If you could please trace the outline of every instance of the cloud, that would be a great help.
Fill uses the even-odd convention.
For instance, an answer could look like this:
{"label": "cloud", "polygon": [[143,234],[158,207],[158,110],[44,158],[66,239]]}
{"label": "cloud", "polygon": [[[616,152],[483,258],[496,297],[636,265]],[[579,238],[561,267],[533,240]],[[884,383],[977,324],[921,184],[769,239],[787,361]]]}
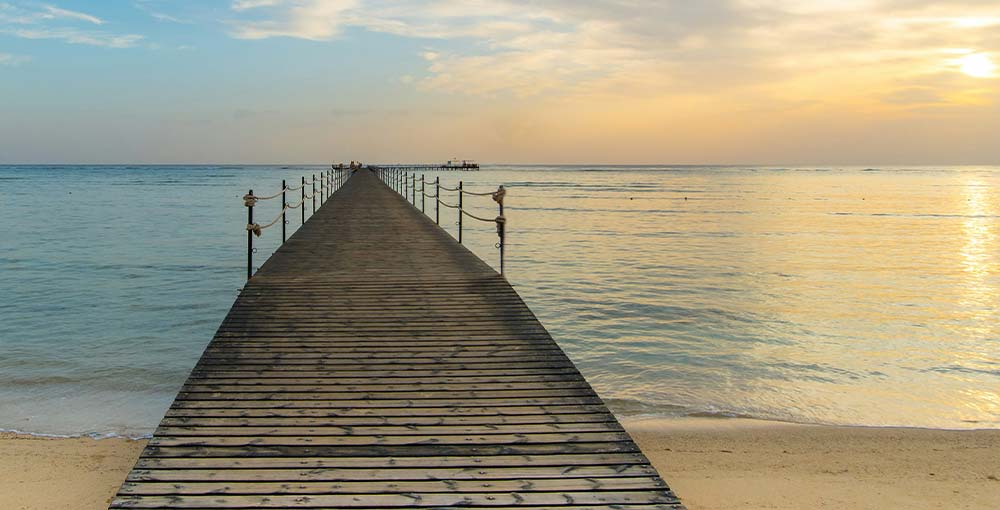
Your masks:
{"label": "cloud", "polygon": [[[244,38],[292,37],[313,40],[331,40],[349,26],[431,41],[468,40],[458,52],[430,48],[423,55],[433,76],[422,85],[489,95],[505,89],[523,94],[539,93],[557,87],[592,85],[603,78],[618,82],[630,75],[655,74],[673,82],[716,77],[716,68],[735,65],[744,81],[847,65],[902,67],[905,62],[934,68],[933,53],[948,44],[968,44],[981,51],[998,44],[994,28],[1000,21],[1000,6],[991,1],[961,1],[944,4],[923,0],[705,0],[694,2],[687,0],[552,0],[545,2],[469,0],[240,0],[230,4],[235,14],[254,14],[252,18],[239,17],[232,22],[234,36]],[[438,59],[426,58],[426,53],[440,54]]]}
{"label": "cloud", "polygon": [[49,5],[43,6],[44,12],[42,15],[47,19],[64,18],[79,20],[88,22],[93,24],[100,25],[104,23],[104,21],[94,16],[81,12],[68,10]]}
{"label": "cloud", "polygon": [[275,16],[270,18],[233,22],[232,36],[242,39],[264,39],[274,37],[289,37],[313,40],[328,40],[339,34],[344,21],[344,14],[359,3],[355,0],[238,0],[231,5],[235,12],[264,10],[266,15]]}
{"label": "cloud", "polygon": [[236,11],[240,11],[262,7],[275,6],[281,4],[283,0],[237,0],[232,3],[231,8]]}
{"label": "cloud", "polygon": [[105,20],[87,13],[65,9],[51,5],[44,5],[28,8],[7,3],[0,3],[0,33],[26,39],[50,39],[59,40],[69,43],[114,48],[127,48],[135,46],[144,37],[136,34],[119,34],[85,27],[89,25],[105,25]]}
{"label": "cloud", "polygon": [[66,28],[59,29],[25,29],[6,31],[4,33],[27,39],[50,39],[61,40],[73,44],[80,44],[112,48],[128,48],[133,47],[145,37],[134,34],[120,35],[90,31],[82,31]]}
{"label": "cloud", "polygon": [[31,60],[31,58],[27,56],[21,55],[17,55],[5,53],[0,53],[0,66],[5,66],[14,67]]}

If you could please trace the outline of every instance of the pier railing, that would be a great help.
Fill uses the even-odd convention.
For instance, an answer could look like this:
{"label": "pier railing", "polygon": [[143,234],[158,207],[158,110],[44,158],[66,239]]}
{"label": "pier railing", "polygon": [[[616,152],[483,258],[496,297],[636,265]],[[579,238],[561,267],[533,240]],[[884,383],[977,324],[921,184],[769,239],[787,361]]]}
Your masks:
{"label": "pier railing", "polygon": [[[282,245],[287,239],[288,211],[295,209],[300,209],[302,226],[306,221],[306,201],[310,202],[312,212],[310,216],[316,212],[334,192],[341,188],[351,175],[354,169],[335,166],[331,170],[321,171],[318,179],[315,173],[309,178],[302,176],[299,186],[289,186],[286,180],[282,180],[281,190],[276,193],[265,196],[256,195],[252,188],[243,197],[244,205],[247,209],[247,280],[253,276],[254,237],[262,237],[263,231],[280,223],[282,234]],[[258,202],[271,200],[280,197],[282,206],[277,216],[269,222],[261,224],[254,221],[254,214]],[[300,191],[298,201],[294,203],[288,203],[289,193]]]}
{"label": "pier railing", "polygon": [[[413,167],[400,166],[386,167],[369,166],[381,180],[407,200],[412,206],[429,215],[426,210],[426,198],[434,199],[434,222],[440,226],[441,219],[440,210],[443,206],[457,211],[457,242],[463,244],[463,220],[467,217],[473,220],[495,224],[499,240],[494,247],[499,250],[499,262],[500,275],[504,274],[505,259],[506,221],[504,214],[504,198],[506,194],[505,188],[501,185],[494,191],[478,192],[465,189],[463,181],[458,181],[457,187],[451,188],[441,185],[440,177],[435,177],[433,194],[427,194],[427,182],[424,174],[420,175],[419,186],[416,172],[412,171]],[[481,217],[466,210],[464,202],[466,196],[481,197],[491,197],[498,207],[498,215],[494,218]],[[442,200],[441,191],[455,192],[457,203],[453,204]],[[417,198],[418,191],[420,196],[419,207]]]}

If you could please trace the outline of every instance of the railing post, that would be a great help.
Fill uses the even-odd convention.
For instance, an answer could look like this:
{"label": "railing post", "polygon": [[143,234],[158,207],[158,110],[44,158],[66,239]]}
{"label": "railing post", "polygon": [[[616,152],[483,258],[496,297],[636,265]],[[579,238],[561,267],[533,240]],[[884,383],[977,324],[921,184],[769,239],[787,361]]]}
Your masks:
{"label": "railing post", "polygon": [[411,198],[412,204],[415,208],[416,204],[416,176],[414,172],[413,177],[413,182],[411,190]]}
{"label": "railing post", "polygon": [[251,227],[253,224],[253,210],[254,206],[253,191],[251,188],[248,192],[245,202],[248,211],[247,228],[247,281],[252,277],[253,265],[253,231]]}
{"label": "railing post", "polygon": [[320,188],[320,192],[319,196],[320,200],[320,207],[322,207],[325,195],[324,192],[324,178],[325,172],[321,172],[319,182]]}
{"label": "railing post", "polygon": [[305,179],[302,175],[301,182],[301,201],[300,205],[301,211],[301,224],[304,225],[305,219],[305,209],[304,205],[305,195]]}
{"label": "railing post", "polygon": [[315,214],[316,210],[316,179],[315,174],[312,174],[312,195],[311,199],[312,209],[312,213]]}
{"label": "railing post", "polygon": [[458,223],[458,240],[459,244],[462,244],[463,220],[464,213],[463,206],[463,198],[464,194],[463,189],[463,181],[459,181],[458,188],[458,210],[459,214]]}
{"label": "railing post", "polygon": [[505,229],[504,202],[505,191],[503,186],[501,185],[493,196],[494,200],[498,203],[499,214],[496,220],[497,224],[497,232],[499,239],[498,245],[500,258],[500,274],[504,275],[505,251]]}
{"label": "railing post", "polygon": [[282,182],[282,245],[286,240],[286,229],[287,219],[286,221],[287,203],[286,195],[287,189],[286,182],[284,179]]}
{"label": "railing post", "polygon": [[421,176],[421,212],[425,214],[425,176],[423,173]]}
{"label": "railing post", "polygon": [[435,197],[436,208],[435,215],[435,220],[436,224],[440,225],[440,177],[438,176],[436,177],[435,186],[436,190]]}

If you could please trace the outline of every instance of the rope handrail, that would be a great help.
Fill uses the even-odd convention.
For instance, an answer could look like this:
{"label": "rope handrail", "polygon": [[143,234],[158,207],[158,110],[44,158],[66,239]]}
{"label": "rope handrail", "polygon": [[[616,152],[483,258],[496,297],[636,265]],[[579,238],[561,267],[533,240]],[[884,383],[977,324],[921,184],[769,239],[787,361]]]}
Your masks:
{"label": "rope handrail", "polygon": [[286,205],[282,209],[275,219],[265,225],[261,225],[257,223],[247,224],[246,230],[253,232],[254,236],[260,237],[262,234],[262,230],[266,229],[272,226],[278,222],[284,215],[284,213],[290,208]]}
{"label": "rope handrail", "polygon": [[305,186],[301,185],[297,187],[291,187],[293,186],[286,187],[286,191],[296,191],[301,189]]}
{"label": "rope handrail", "polygon": [[479,217],[468,212],[464,208],[460,211],[467,216],[480,221],[494,223],[503,219],[502,215],[495,218],[489,219]]}
{"label": "rope handrail", "polygon": [[454,209],[458,209],[460,207],[457,205],[452,205],[440,200],[439,199],[438,203],[443,206]]}
{"label": "rope handrail", "polygon": [[424,197],[431,198],[435,198],[436,195],[432,194],[428,194],[422,190],[422,194]]}
{"label": "rope handrail", "polygon": [[440,186],[440,189],[446,191],[459,191],[460,188],[449,188],[444,186]]}
{"label": "rope handrail", "polygon": [[472,192],[467,190],[463,190],[464,194],[468,195],[479,196],[490,196],[495,195],[496,191],[481,193]]}
{"label": "rope handrail", "polygon": [[304,204],[305,200],[305,199],[301,200],[296,204],[294,205],[286,204],[286,205],[288,209],[295,209],[302,206]]}

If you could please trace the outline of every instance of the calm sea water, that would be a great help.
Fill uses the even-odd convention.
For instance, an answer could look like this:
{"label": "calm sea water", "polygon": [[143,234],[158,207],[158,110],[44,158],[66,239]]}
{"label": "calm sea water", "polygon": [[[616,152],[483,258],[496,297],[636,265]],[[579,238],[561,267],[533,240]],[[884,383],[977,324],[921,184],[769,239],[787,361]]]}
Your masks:
{"label": "calm sea water", "polygon": [[[746,416],[813,423],[950,428],[999,428],[1000,412],[1000,168],[515,167],[495,165],[477,173],[441,173],[442,184],[452,186],[462,177],[467,189],[487,190],[502,182],[508,189],[508,277],[603,397],[621,414]],[[245,211],[239,198],[250,187],[262,195],[323,167],[241,166],[139,167],[0,167],[0,217],[5,218],[0,247],[0,427],[43,434],[150,434],[237,295],[245,272]],[[496,266],[494,227],[467,221],[467,245]],[[277,230],[269,230],[258,243],[261,263],[276,246]],[[495,215],[489,199],[469,200],[484,215]],[[454,212],[442,210],[443,221],[454,232]],[[257,213],[270,220],[272,204],[264,204]]]}

